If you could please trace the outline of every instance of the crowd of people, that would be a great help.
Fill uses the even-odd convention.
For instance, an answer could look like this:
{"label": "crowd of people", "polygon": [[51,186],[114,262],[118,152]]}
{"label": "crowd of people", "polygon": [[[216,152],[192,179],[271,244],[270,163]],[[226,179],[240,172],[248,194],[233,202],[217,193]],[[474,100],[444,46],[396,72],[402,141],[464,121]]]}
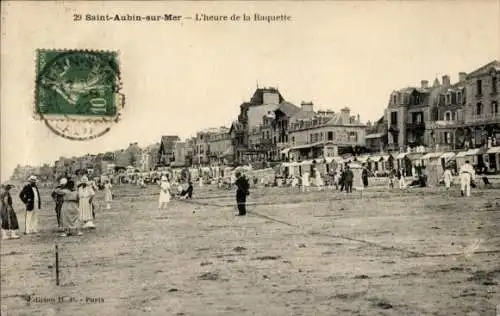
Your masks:
{"label": "crowd of people", "polygon": [[[95,201],[96,192],[100,189],[104,191],[104,203],[107,210],[111,209],[111,204],[113,200],[112,185],[109,179],[105,179],[99,186],[85,175],[75,181],[66,177],[60,179],[58,184],[52,192],[51,196],[55,203],[55,208],[58,230],[63,238],[72,235],[82,236],[84,229],[95,229]],[[302,191],[307,191],[312,182],[320,189],[327,185],[341,191],[352,193],[355,174],[347,163],[340,172],[331,171],[327,182],[322,179],[319,172],[315,172],[311,182],[310,172],[305,172],[299,177],[288,177],[288,184],[293,187],[300,187]],[[38,181],[36,176],[31,176],[20,192],[19,198],[25,206],[25,229],[24,234],[35,234],[39,233],[38,224],[38,214],[42,206],[42,199],[37,185]],[[162,175],[157,184],[159,188],[158,205],[159,210],[167,209],[168,205],[172,198],[183,199],[192,199],[194,188],[190,178],[183,181],[175,179],[170,175]],[[13,201],[10,191],[15,186],[6,183],[2,186],[1,201],[2,239],[15,239],[20,238],[19,231],[20,227],[18,219],[13,207]],[[250,192],[250,180],[240,171],[235,171],[231,180],[231,187],[236,187],[236,203],[239,216],[245,216],[247,212],[246,207],[246,200]],[[397,182],[400,189],[418,186],[426,187],[427,176],[421,172],[409,183],[405,184],[404,169],[393,169],[389,175],[389,185],[392,189]],[[470,196],[471,188],[475,187],[476,173],[471,163],[467,161],[459,169],[458,176],[460,183],[460,191],[462,196]],[[446,189],[450,189],[454,179],[451,168],[447,167],[441,178]],[[362,186],[366,188],[369,184],[368,180],[373,174],[364,164],[360,173]],[[144,182],[138,180],[137,185],[142,188],[146,187]],[[488,180],[483,176],[484,185],[491,185]],[[204,185],[201,176],[198,180],[200,187]],[[220,180],[217,187],[222,188]],[[258,180],[254,179],[253,183],[257,184]]]}
{"label": "crowd of people", "polygon": [[[96,206],[94,199],[98,187],[94,181],[90,181],[88,177],[85,175],[79,179],[77,184],[74,180],[65,177],[60,179],[58,184],[53,191],[51,196],[55,203],[55,210],[58,229],[62,237],[66,237],[75,234],[79,236],[83,235],[83,229],[95,229],[95,212]],[[42,207],[42,201],[37,183],[38,183],[36,176],[32,176],[28,179],[28,183],[23,187],[19,195],[19,198],[25,206],[25,228],[24,235],[39,234],[38,221],[38,214]],[[13,206],[13,201],[10,192],[14,186],[10,184],[6,184],[2,186],[1,203],[2,235],[2,239],[15,239],[19,238],[19,224],[17,216]],[[109,181],[105,181],[103,187],[105,200],[107,209],[111,209],[112,194],[111,190],[112,186]]]}

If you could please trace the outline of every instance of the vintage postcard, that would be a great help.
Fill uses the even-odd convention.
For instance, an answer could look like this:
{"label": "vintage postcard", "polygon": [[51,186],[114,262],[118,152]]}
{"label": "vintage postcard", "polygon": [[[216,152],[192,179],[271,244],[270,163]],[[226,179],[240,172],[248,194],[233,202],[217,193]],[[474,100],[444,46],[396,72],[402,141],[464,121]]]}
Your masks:
{"label": "vintage postcard", "polygon": [[500,315],[500,0],[409,1],[1,1],[1,103],[1,186],[0,315],[306,315]]}

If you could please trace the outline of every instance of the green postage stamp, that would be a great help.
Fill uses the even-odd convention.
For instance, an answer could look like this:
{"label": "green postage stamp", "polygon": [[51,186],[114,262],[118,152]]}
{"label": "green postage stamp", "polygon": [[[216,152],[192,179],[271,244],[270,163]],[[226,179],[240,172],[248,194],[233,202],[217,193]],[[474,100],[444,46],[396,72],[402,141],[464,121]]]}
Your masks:
{"label": "green postage stamp", "polygon": [[37,73],[35,92],[35,111],[38,118],[43,119],[48,127],[57,134],[70,139],[81,140],[93,139],[100,136],[109,131],[111,125],[118,121],[123,105],[124,98],[120,91],[121,86],[119,65],[117,52],[107,51],[79,50],[38,50],[36,67]]}

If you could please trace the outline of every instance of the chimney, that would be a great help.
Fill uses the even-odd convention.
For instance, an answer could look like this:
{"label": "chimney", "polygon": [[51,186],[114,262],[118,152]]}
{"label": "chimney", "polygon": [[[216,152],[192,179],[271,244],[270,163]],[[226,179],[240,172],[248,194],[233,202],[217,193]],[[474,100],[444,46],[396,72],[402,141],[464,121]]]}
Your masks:
{"label": "chimney", "polygon": [[341,117],[342,124],[349,124],[350,122],[350,109],[348,107],[344,107],[346,108],[341,109],[341,113],[340,117]]}
{"label": "chimney", "polygon": [[427,89],[428,87],[428,80],[421,80],[421,88],[423,89]]}
{"label": "chimney", "polygon": [[449,87],[450,85],[450,77],[447,75],[443,75],[442,78],[442,85],[445,87]]}
{"label": "chimney", "polygon": [[313,103],[314,102],[306,102],[302,101],[301,103],[301,107],[302,111],[307,112],[314,112]]}
{"label": "chimney", "polygon": [[467,73],[465,72],[459,72],[458,76],[459,78],[459,82],[462,82],[466,80]]}

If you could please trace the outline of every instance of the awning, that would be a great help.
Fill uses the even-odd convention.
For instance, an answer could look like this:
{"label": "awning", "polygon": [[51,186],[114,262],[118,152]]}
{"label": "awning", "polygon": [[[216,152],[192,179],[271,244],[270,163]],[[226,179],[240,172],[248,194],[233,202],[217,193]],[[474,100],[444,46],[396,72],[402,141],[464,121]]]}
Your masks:
{"label": "awning", "polygon": [[466,156],[474,156],[480,154],[481,149],[479,148],[474,148],[476,149],[471,149],[466,152]]}
{"label": "awning", "polygon": [[408,154],[404,152],[403,153],[399,153],[398,156],[397,154],[395,158],[398,160],[402,159]]}
{"label": "awning", "polygon": [[299,164],[302,165],[312,165],[313,163],[313,161],[311,160],[305,160],[307,161],[303,161]]}
{"label": "awning", "polygon": [[433,158],[438,158],[442,156],[443,154],[443,152],[431,152],[433,153],[428,153],[421,158],[425,160]]}
{"label": "awning", "polygon": [[368,159],[369,158],[371,157],[367,156],[358,156],[357,158],[356,156],[356,160],[359,162],[362,162],[363,163],[367,161]]}
{"label": "awning", "polygon": [[447,159],[447,160],[452,158],[455,157],[456,154],[452,152],[447,152],[443,154],[443,156],[442,154],[440,158],[442,158]]}
{"label": "awning", "polygon": [[286,149],[289,149],[287,150],[304,149],[309,148],[317,146],[323,146],[326,144],[323,142],[316,142],[318,143],[307,144],[295,146]]}
{"label": "awning", "polygon": [[340,157],[338,156],[334,156],[336,157],[325,157],[326,164],[327,163],[331,163],[333,161],[337,161],[335,162],[342,163],[343,161],[344,160]]}
{"label": "awning", "polygon": [[290,150],[290,148],[288,148],[281,150],[281,152],[279,153],[284,154],[288,154],[288,153]]}
{"label": "awning", "polygon": [[467,156],[467,152],[465,151],[461,152],[460,151],[457,155],[456,153],[456,158],[459,158]]}
{"label": "awning", "polygon": [[382,159],[382,156],[376,155],[369,157],[370,162],[371,161],[378,162]]}
{"label": "awning", "polygon": [[497,147],[492,147],[488,149],[486,153],[490,154],[491,153],[500,153],[500,146],[495,146]]}
{"label": "awning", "polygon": [[408,155],[407,153],[407,157],[411,160],[421,160],[424,155],[423,153],[409,153]]}
{"label": "awning", "polygon": [[367,139],[371,139],[383,137],[386,134],[384,133],[375,133],[371,134],[368,134],[364,137]]}

